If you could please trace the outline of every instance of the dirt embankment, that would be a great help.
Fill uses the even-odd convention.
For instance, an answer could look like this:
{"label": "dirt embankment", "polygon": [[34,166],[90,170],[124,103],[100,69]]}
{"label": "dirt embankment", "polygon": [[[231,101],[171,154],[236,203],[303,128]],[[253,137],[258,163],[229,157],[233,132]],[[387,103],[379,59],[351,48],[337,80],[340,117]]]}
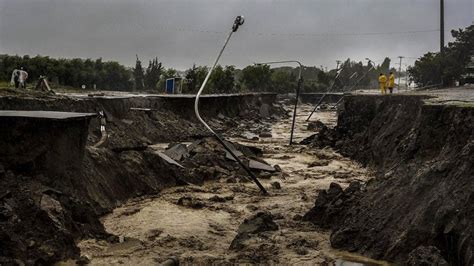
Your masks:
{"label": "dirt embankment", "polygon": [[[149,146],[154,143],[173,141],[191,141],[207,134],[192,116],[193,98],[173,99],[155,97],[115,98],[72,98],[61,96],[27,97],[10,97],[0,97],[0,109],[8,110],[38,110],[92,112],[103,110],[107,116],[107,130],[110,137],[102,148],[91,147],[100,137],[99,122],[93,119],[89,128],[88,142],[79,170],[46,174],[40,169],[35,168],[9,167],[15,163],[0,161],[0,264],[16,263],[37,264],[48,264],[68,258],[77,258],[80,253],[74,241],[83,238],[97,238],[118,241],[113,237],[108,235],[97,218],[130,198],[159,193],[162,188],[183,184],[181,176],[189,174],[178,167],[169,164]],[[275,95],[247,95],[230,97],[224,100],[218,97],[204,97],[201,106],[206,119],[218,130],[223,131],[236,126],[232,121],[233,117],[244,123],[258,119],[271,119],[271,114],[281,114],[279,107],[274,104]],[[19,132],[17,141],[21,141],[22,136],[34,138],[34,134],[23,135]],[[37,160],[36,156],[23,156],[33,161]],[[65,167],[59,161],[57,167]],[[25,161],[26,165],[35,165]],[[48,135],[44,131],[41,136]]]}
{"label": "dirt embankment", "polygon": [[[334,248],[360,252],[375,258],[393,261],[400,263],[419,263],[423,262],[443,264],[443,259],[454,265],[472,265],[474,261],[474,182],[473,178],[474,138],[474,108],[448,105],[425,105],[423,96],[347,96],[339,116],[332,142],[340,152],[374,169],[378,177],[362,186],[355,183],[344,191],[335,184],[329,190],[320,193],[314,208],[304,217],[322,227],[332,229],[331,243]],[[315,145],[323,143],[316,138]]]}

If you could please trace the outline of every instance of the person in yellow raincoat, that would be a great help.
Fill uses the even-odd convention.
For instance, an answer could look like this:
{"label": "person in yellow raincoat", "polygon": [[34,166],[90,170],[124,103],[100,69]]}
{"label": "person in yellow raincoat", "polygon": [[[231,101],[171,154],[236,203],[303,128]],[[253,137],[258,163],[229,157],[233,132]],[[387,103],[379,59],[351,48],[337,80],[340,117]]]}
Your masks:
{"label": "person in yellow raincoat", "polygon": [[390,72],[388,84],[388,88],[391,95],[393,93],[393,89],[395,85],[395,77],[393,73],[394,72]]}
{"label": "person in yellow raincoat", "polygon": [[382,73],[380,73],[379,78],[379,85],[381,92],[382,95],[386,94],[386,89],[387,77]]}

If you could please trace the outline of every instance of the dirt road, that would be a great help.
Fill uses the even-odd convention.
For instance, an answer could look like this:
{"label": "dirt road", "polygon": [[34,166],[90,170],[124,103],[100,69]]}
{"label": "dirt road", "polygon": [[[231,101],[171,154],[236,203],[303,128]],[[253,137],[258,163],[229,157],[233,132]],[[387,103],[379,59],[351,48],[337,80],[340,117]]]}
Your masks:
{"label": "dirt road", "polygon": [[[302,221],[301,217],[313,206],[317,191],[328,188],[331,182],[336,182],[345,187],[353,180],[366,181],[371,175],[356,163],[328,148],[319,150],[311,149],[301,145],[288,146],[291,117],[271,125],[272,137],[253,140],[237,137],[232,140],[263,149],[263,159],[272,165],[280,165],[282,172],[261,181],[269,190],[271,196],[261,196],[253,183],[224,180],[209,182],[200,187],[196,186],[175,187],[163,190],[161,194],[153,198],[139,199],[126,203],[102,219],[107,231],[120,237],[118,243],[112,244],[101,240],[91,239],[82,241],[79,245],[83,255],[89,258],[92,264],[103,264],[149,265],[161,263],[174,256],[181,264],[255,263],[300,264],[323,264],[330,263],[341,257],[340,253],[330,248],[329,233],[316,228],[312,224]],[[229,250],[229,246],[236,235],[239,226],[246,218],[259,211],[270,211],[279,230],[267,232],[252,239],[245,248],[238,250]],[[303,105],[299,111],[295,138],[297,142],[314,133],[307,130],[305,119],[312,107]],[[336,119],[335,112],[319,112],[312,119],[318,119],[330,126],[334,126]],[[183,206],[176,203],[183,197],[199,202],[199,206]],[[271,185],[277,181],[282,187],[278,190],[276,185]]]}

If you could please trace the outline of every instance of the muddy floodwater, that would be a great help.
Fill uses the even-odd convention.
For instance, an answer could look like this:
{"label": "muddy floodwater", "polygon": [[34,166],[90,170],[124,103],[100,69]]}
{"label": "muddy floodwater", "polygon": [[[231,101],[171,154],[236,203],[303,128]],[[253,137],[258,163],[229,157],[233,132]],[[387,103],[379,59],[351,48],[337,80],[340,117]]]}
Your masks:
{"label": "muddy floodwater", "polygon": [[[254,263],[258,262],[290,265],[297,264],[315,265],[319,264],[340,265],[380,265],[380,262],[368,260],[353,260],[330,247],[329,232],[320,230],[310,223],[300,219],[314,204],[315,198],[319,190],[328,188],[331,182],[336,182],[345,187],[353,180],[365,181],[372,175],[356,163],[329,148],[322,149],[310,148],[303,145],[288,146],[291,121],[291,117],[271,125],[272,137],[253,140],[242,137],[235,137],[231,140],[247,145],[259,147],[263,150],[263,159],[271,165],[279,165],[283,172],[268,179],[260,179],[264,186],[269,190],[270,196],[261,196],[254,183],[244,182],[229,183],[223,180],[208,182],[201,186],[183,186],[166,189],[156,196],[127,202],[102,219],[107,231],[119,237],[119,243],[111,244],[103,240],[89,239],[79,243],[82,255],[88,257],[92,264],[101,265],[111,264],[142,265],[159,264],[174,256],[182,264]],[[243,250],[229,250],[229,246],[236,235],[239,225],[256,211],[270,211],[280,229],[255,239]],[[295,133],[295,143],[312,134],[307,128],[306,118],[311,108],[304,104],[298,111]],[[334,126],[336,122],[336,113],[329,112],[317,112],[311,120],[320,120],[328,126]],[[200,199],[204,204],[200,209],[177,205],[177,200],[184,196]],[[216,195],[227,200],[223,201],[209,200]],[[281,189],[271,187],[273,182],[280,182]]]}

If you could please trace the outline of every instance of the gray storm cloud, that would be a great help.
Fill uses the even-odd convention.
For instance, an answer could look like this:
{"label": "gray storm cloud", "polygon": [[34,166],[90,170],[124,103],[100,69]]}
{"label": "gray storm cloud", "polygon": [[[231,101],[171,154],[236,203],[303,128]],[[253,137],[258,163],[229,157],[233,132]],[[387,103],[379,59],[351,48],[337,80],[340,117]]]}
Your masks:
{"label": "gray storm cloud", "polygon": [[[129,66],[134,65],[135,53],[145,60],[156,56],[168,67],[183,69],[190,67],[194,63],[201,65],[210,64],[232,24],[234,17],[241,14],[246,17],[246,23],[233,38],[221,61],[223,65],[230,64],[242,67],[257,61],[297,59],[308,65],[335,67],[336,59],[343,60],[349,57],[358,60],[368,57],[379,61],[386,56],[395,58],[399,55],[406,56],[408,64],[427,51],[437,51],[439,47],[439,1],[433,0],[312,0],[260,1],[240,0],[152,1],[94,0],[0,0],[0,53],[14,54],[47,55],[54,57],[64,57],[103,58],[107,60],[115,60]],[[474,22],[474,0],[455,0],[445,2],[446,30],[464,28]],[[448,42],[450,34],[446,32]]]}

